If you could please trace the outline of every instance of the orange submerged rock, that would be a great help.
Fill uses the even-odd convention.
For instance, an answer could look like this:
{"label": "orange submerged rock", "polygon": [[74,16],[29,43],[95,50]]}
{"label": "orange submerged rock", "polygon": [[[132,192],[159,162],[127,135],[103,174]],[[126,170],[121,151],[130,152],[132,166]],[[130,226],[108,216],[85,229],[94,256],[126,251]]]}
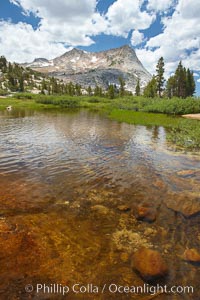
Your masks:
{"label": "orange submerged rock", "polygon": [[192,249],[187,249],[184,251],[183,258],[184,260],[192,262],[200,262],[200,253],[194,248],[190,248]]}
{"label": "orange submerged rock", "polygon": [[157,278],[165,276],[168,272],[168,269],[166,264],[164,260],[159,252],[151,249],[143,248],[138,249],[133,255],[132,260],[132,264],[133,268],[137,270],[140,274],[143,279],[149,281],[157,279]]}
{"label": "orange submerged rock", "polygon": [[156,219],[156,212],[155,208],[152,207],[147,205],[142,205],[137,208],[136,217],[139,220],[141,220],[149,222],[154,222]]}

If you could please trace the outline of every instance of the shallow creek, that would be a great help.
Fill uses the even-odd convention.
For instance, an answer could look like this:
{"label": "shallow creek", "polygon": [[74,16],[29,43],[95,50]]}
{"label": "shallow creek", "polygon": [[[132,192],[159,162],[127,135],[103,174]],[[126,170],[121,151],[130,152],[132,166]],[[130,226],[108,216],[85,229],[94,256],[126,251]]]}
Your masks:
{"label": "shallow creek", "polygon": [[[132,253],[143,246],[160,251],[169,268],[169,275],[160,283],[169,285],[194,286],[194,293],[169,295],[165,293],[156,296],[155,300],[200,299],[200,265],[183,260],[182,255],[187,248],[194,248],[200,251],[200,184],[200,155],[175,151],[174,145],[168,145],[166,141],[165,129],[161,127],[149,127],[129,125],[112,121],[97,113],[84,110],[64,112],[41,112],[14,110],[10,112],[0,112],[0,300],[27,299],[140,299],[154,299],[145,294],[109,292],[107,288],[101,293],[104,285],[136,286],[143,285],[144,281],[131,265]],[[37,294],[36,289],[37,284],[72,286],[77,283],[84,287],[91,283],[99,288],[98,294],[90,291],[75,293],[71,290],[64,297],[58,293],[45,293],[41,289]],[[139,205],[152,207],[155,212],[155,221],[137,220],[136,213]],[[30,283],[34,288],[33,292],[26,292],[24,287]]]}

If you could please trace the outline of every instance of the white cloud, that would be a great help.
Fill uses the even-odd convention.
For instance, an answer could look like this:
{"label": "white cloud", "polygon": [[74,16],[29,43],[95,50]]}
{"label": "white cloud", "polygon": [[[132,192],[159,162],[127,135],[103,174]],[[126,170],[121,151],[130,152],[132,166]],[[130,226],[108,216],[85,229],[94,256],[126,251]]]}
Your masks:
{"label": "white cloud", "polygon": [[161,11],[166,11],[174,5],[175,0],[148,0],[148,2],[147,9],[149,10],[153,10],[158,12]]}
{"label": "white cloud", "polygon": [[156,53],[150,50],[146,49],[135,49],[136,53],[139,59],[147,70],[152,74],[156,73],[155,72],[155,69],[157,61],[158,61],[159,57]]}
{"label": "white cloud", "polygon": [[39,30],[34,31],[31,25],[22,23],[14,24],[6,22],[0,21],[0,40],[1,54],[7,56],[5,57],[11,61],[15,61],[19,62],[30,61],[39,56],[47,58],[52,58],[63,53],[67,51],[63,44],[50,42],[48,33],[44,32],[40,32]]}
{"label": "white cloud", "polygon": [[155,19],[155,15],[153,15],[144,11],[141,11],[141,5],[143,1],[139,0],[118,0],[115,2],[110,6],[106,15],[106,17],[109,23],[108,33],[115,35],[127,37],[130,30],[133,29],[137,30],[142,29],[147,29]]}
{"label": "white cloud", "polygon": [[[96,12],[96,0],[77,0],[75,1],[67,0],[9,0],[14,4],[20,6],[25,14],[27,15],[31,12],[40,19],[39,29],[34,30],[31,25],[24,23],[13,24],[5,21],[0,24],[1,37],[0,42],[1,53],[4,53],[9,60],[19,61],[19,62],[31,60],[35,57],[55,57],[66,51],[65,47],[70,46],[88,46],[94,43],[91,37],[105,31],[107,27],[107,22],[103,16]],[[13,49],[12,45],[16,46],[15,51],[10,51]]]}
{"label": "white cloud", "polygon": [[138,30],[134,30],[132,34],[131,40],[131,44],[134,46],[136,46],[140,44],[144,41],[144,34],[139,32]]}
{"label": "white cloud", "polygon": [[[144,0],[117,0],[110,6],[106,15],[101,15],[96,10],[97,0],[77,0],[75,1],[67,0],[8,0],[22,8],[24,14],[28,15],[32,13],[40,19],[39,29],[34,30],[30,25],[21,23],[17,24],[2,22],[0,26],[1,36],[0,47],[8,59],[18,61],[31,60],[35,57],[53,57],[55,53],[59,55],[61,51],[64,52],[66,46],[89,46],[95,42],[91,38],[101,33],[127,37],[130,30],[135,30],[132,37],[132,44],[139,43],[143,40],[143,35],[138,30],[148,28],[155,18],[155,15],[141,10],[141,5]],[[11,51],[13,45],[15,45],[15,51]],[[13,31],[15,34],[11,34]]]}
{"label": "white cloud", "polygon": [[188,1],[186,0],[182,0],[178,2],[177,11],[179,11],[183,19],[188,20],[194,19],[198,19],[199,21],[200,11],[200,4],[198,0],[192,0]]}
{"label": "white cloud", "polygon": [[5,55],[9,60],[21,62],[26,61],[30,61],[37,57],[53,58],[65,52],[67,46],[88,46],[94,43],[92,37],[102,33],[118,36],[128,37],[130,30],[133,30],[131,41],[132,45],[137,46],[146,40],[140,30],[148,29],[154,21],[157,14],[165,12],[174,7],[174,12],[172,16],[162,17],[163,27],[162,33],[149,39],[143,49],[137,49],[136,52],[139,58],[147,69],[153,74],[158,60],[163,55],[165,62],[166,76],[175,70],[179,61],[182,60],[184,65],[197,72],[200,71],[200,24],[199,20],[200,10],[200,0],[148,0],[147,5],[147,11],[141,10],[141,6],[147,2],[143,0],[117,0],[108,8],[108,12],[104,15],[100,15],[96,10],[97,0],[19,0],[9,0],[22,8],[25,14],[29,14],[31,12],[40,18],[40,24],[38,29],[34,30],[31,25],[23,23],[13,24],[7,21],[0,21],[0,44],[1,54]]}
{"label": "white cloud", "polygon": [[41,18],[40,31],[43,31],[49,33],[52,39],[56,42],[64,42],[68,44],[75,45],[83,45],[85,46],[90,45],[94,42],[88,37],[100,33],[106,29],[106,23],[103,17],[102,18],[99,14],[95,12],[96,6],[96,0],[75,0],[77,1],[66,0],[14,0],[16,4],[16,2],[23,8],[26,13],[33,12],[37,17]]}
{"label": "white cloud", "polygon": [[200,83],[200,79],[197,79],[197,82]]}
{"label": "white cloud", "polygon": [[183,0],[179,0],[175,10],[172,16],[163,18],[162,20],[164,27],[163,33],[149,39],[149,40],[146,44],[146,48],[141,50],[137,50],[138,55],[146,67],[153,73],[155,72],[155,67],[159,57],[163,56],[165,60],[166,75],[168,76],[177,66],[179,61],[182,60],[184,66],[193,70],[200,71],[200,63],[199,65],[200,57],[200,24],[199,20],[200,8],[200,4],[199,0],[193,0],[189,1]]}
{"label": "white cloud", "polygon": [[76,22],[91,16],[95,10],[96,4],[96,0],[78,0],[74,1],[64,0],[9,0],[19,6],[21,6],[26,13],[32,12],[36,15],[41,18],[55,19],[64,22],[67,20]]}

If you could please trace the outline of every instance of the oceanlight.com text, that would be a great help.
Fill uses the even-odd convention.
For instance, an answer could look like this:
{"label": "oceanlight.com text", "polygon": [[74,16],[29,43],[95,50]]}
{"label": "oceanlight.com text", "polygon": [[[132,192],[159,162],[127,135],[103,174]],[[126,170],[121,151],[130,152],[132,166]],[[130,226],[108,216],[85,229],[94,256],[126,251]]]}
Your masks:
{"label": "oceanlight.com text", "polygon": [[154,295],[159,293],[174,294],[193,294],[194,290],[193,286],[170,286],[164,285],[162,286],[158,284],[154,285],[145,284],[141,286],[135,286],[119,285],[114,283],[108,284],[104,284],[103,286],[99,286],[91,283],[85,285],[78,283],[72,285],[52,284],[39,283],[34,286],[30,284],[25,286],[25,292],[29,293],[35,292],[33,293],[53,294],[66,295],[70,293],[79,294],[97,294],[101,293],[120,294],[145,294]]}

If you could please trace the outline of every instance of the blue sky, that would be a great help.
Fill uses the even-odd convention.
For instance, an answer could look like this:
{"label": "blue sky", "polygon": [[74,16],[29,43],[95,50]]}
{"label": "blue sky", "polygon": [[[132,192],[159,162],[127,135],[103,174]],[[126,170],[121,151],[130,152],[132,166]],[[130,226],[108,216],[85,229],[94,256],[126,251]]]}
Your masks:
{"label": "blue sky", "polygon": [[67,0],[0,0],[0,55],[5,55],[7,59],[11,61],[22,62],[32,61],[35,57],[44,57],[50,59],[60,55],[74,47],[89,51],[100,51],[121,46],[127,44],[133,47],[144,66],[153,74],[158,60],[162,55],[165,61],[166,77],[173,73],[179,61],[182,60],[184,66],[188,67],[194,71],[197,87],[197,94],[200,95],[200,24],[199,20],[200,12],[200,0],[194,0],[84,0],[77,0],[75,1]]}

